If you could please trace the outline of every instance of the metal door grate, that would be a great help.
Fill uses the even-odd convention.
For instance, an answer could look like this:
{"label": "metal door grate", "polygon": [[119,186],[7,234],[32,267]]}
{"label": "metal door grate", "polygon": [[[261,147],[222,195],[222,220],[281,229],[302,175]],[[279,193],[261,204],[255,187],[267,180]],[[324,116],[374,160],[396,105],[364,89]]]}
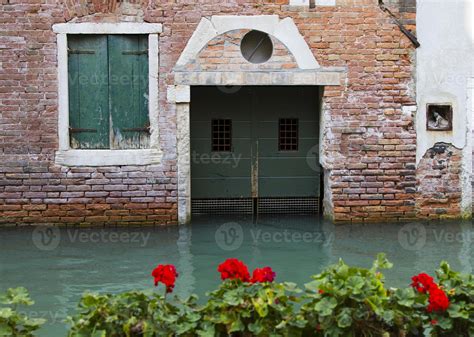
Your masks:
{"label": "metal door grate", "polygon": [[319,204],[320,200],[316,197],[269,197],[267,198],[259,198],[258,203],[257,210],[259,214],[319,214]]}
{"label": "metal door grate", "polygon": [[212,199],[192,199],[191,206],[193,214],[253,214],[253,198],[214,198]]}
{"label": "metal door grate", "polygon": [[254,210],[254,198],[224,198],[202,199],[192,199],[192,214],[252,214],[257,211],[260,214],[320,214],[320,198],[316,197],[268,197],[266,198],[256,198],[256,209]]}

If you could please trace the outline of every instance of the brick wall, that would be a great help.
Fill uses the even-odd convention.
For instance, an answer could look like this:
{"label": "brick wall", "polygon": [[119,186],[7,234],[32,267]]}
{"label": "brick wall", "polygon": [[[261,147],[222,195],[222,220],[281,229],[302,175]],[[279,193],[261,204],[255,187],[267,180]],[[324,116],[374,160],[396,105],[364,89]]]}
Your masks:
{"label": "brick wall", "polygon": [[[174,84],[172,69],[202,16],[230,15],[278,14],[281,18],[292,17],[321,65],[347,67],[348,81],[342,86],[326,88],[324,95],[324,112],[327,123],[324,132],[324,153],[327,159],[328,182],[333,198],[334,220],[397,220],[413,218],[416,214],[415,149],[416,138],[412,116],[403,112],[402,106],[415,104],[412,88],[413,47],[375,0],[353,1],[339,1],[339,7],[298,8],[287,6],[288,0],[259,1],[235,0],[202,0],[198,2],[189,0],[117,2],[96,0],[55,2],[47,0],[12,1],[3,0],[0,10],[0,63],[0,223],[47,223],[175,223],[177,218],[176,199],[176,107],[166,101],[166,86]],[[66,168],[54,165],[54,152],[58,148],[57,123],[56,41],[51,25],[67,21],[142,21],[162,23],[164,29],[160,39],[160,145],[166,155],[161,165],[140,167]]]}
{"label": "brick wall", "polygon": [[184,68],[188,71],[235,71],[258,70],[296,69],[298,66],[293,56],[283,44],[275,38],[271,37],[273,45],[273,52],[272,56],[267,62],[260,64],[254,64],[245,60],[240,50],[240,41],[250,30],[243,29],[233,31],[220,35],[209,42],[206,48],[200,52],[196,59]]}
{"label": "brick wall", "polygon": [[443,143],[437,143],[433,148],[429,149],[423,157],[418,168],[418,181],[419,195],[417,199],[417,210],[420,217],[424,217],[432,219],[453,219],[459,217],[461,210],[462,184],[461,185],[460,177],[462,162],[462,150],[458,149],[451,145]]}

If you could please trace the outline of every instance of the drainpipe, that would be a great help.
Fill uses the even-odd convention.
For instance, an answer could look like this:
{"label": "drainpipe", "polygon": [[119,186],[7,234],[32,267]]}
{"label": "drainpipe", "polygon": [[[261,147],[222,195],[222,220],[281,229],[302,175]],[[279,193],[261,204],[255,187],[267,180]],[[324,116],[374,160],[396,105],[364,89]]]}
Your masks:
{"label": "drainpipe", "polygon": [[398,26],[402,33],[408,37],[408,38],[416,48],[420,47],[421,46],[415,35],[404,26],[401,22],[392,12],[385,4],[383,0],[379,0],[379,7],[380,7],[382,11],[386,12],[391,17],[393,22]]}

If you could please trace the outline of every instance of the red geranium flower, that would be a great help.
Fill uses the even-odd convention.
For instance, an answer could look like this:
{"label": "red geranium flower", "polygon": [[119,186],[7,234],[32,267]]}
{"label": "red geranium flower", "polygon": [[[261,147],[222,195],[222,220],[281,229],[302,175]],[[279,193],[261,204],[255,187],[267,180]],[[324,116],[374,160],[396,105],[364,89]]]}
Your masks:
{"label": "red geranium flower", "polygon": [[450,303],[448,298],[444,291],[438,287],[436,286],[437,287],[432,287],[429,291],[429,304],[427,308],[428,313],[429,312],[438,311],[446,311],[448,308]]}
{"label": "red geranium flower", "polygon": [[424,273],[419,274],[419,275],[412,277],[412,281],[411,286],[415,288],[418,292],[429,295],[428,299],[429,303],[427,310],[428,312],[439,311],[446,311],[449,306],[449,300],[446,294],[434,281],[432,277]]}
{"label": "red geranium flower", "polygon": [[256,268],[253,272],[253,276],[251,280],[252,283],[257,283],[257,282],[261,283],[266,282],[273,282],[275,278],[276,274],[269,266],[262,268]]}
{"label": "red geranium flower", "polygon": [[411,286],[421,293],[427,293],[430,289],[432,286],[437,287],[432,277],[425,273],[419,273],[421,274],[412,277],[412,281]]}
{"label": "red geranium flower", "polygon": [[178,277],[178,274],[174,265],[159,265],[153,270],[152,275],[154,278],[155,286],[157,286],[160,282],[164,284],[166,286],[166,290],[167,294],[172,292],[175,285],[176,278]]}
{"label": "red geranium flower", "polygon": [[221,273],[221,279],[224,280],[228,279],[235,280],[240,280],[243,282],[249,282],[250,276],[247,266],[241,261],[237,259],[233,258],[229,258],[219,265],[217,270]]}

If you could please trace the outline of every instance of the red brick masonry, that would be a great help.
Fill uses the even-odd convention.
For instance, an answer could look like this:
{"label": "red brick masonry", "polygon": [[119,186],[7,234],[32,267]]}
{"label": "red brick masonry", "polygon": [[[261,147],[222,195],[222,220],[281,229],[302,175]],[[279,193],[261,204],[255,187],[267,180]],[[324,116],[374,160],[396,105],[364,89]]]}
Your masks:
{"label": "red brick masonry", "polygon": [[[418,192],[418,188],[425,190],[432,182],[426,174],[420,174],[418,185],[415,161],[416,137],[413,114],[402,111],[402,107],[415,105],[414,88],[414,47],[386,13],[380,10],[377,0],[338,0],[336,7],[290,7],[287,0],[264,1],[220,0],[130,1],[126,2],[97,0],[0,0],[0,223],[172,224],[177,222],[176,107],[166,101],[166,86],[174,84],[172,69],[201,18],[216,15],[238,15],[275,14],[293,19],[322,67],[347,67],[347,80],[344,85],[326,88],[324,94],[325,136],[324,153],[326,157],[329,187],[334,219],[340,221],[410,220],[418,216],[428,217],[451,214],[450,210],[440,211],[441,205],[431,208]],[[58,147],[58,137],[56,36],[52,31],[52,24],[72,21],[79,22],[143,21],[163,24],[163,32],[160,36],[160,145],[166,155],[160,165],[136,167],[68,168],[55,165],[54,154]],[[385,1],[413,30],[415,15],[411,1]],[[438,169],[433,159],[424,157],[421,170]],[[282,52],[280,61],[290,68],[295,66],[294,59]],[[203,53],[218,52],[220,43],[217,37]],[[457,152],[452,150],[454,163],[447,169],[455,176]],[[215,62],[215,67],[225,67],[231,59]],[[460,203],[456,195],[446,197],[454,204]],[[203,66],[198,59],[195,66]]]}

